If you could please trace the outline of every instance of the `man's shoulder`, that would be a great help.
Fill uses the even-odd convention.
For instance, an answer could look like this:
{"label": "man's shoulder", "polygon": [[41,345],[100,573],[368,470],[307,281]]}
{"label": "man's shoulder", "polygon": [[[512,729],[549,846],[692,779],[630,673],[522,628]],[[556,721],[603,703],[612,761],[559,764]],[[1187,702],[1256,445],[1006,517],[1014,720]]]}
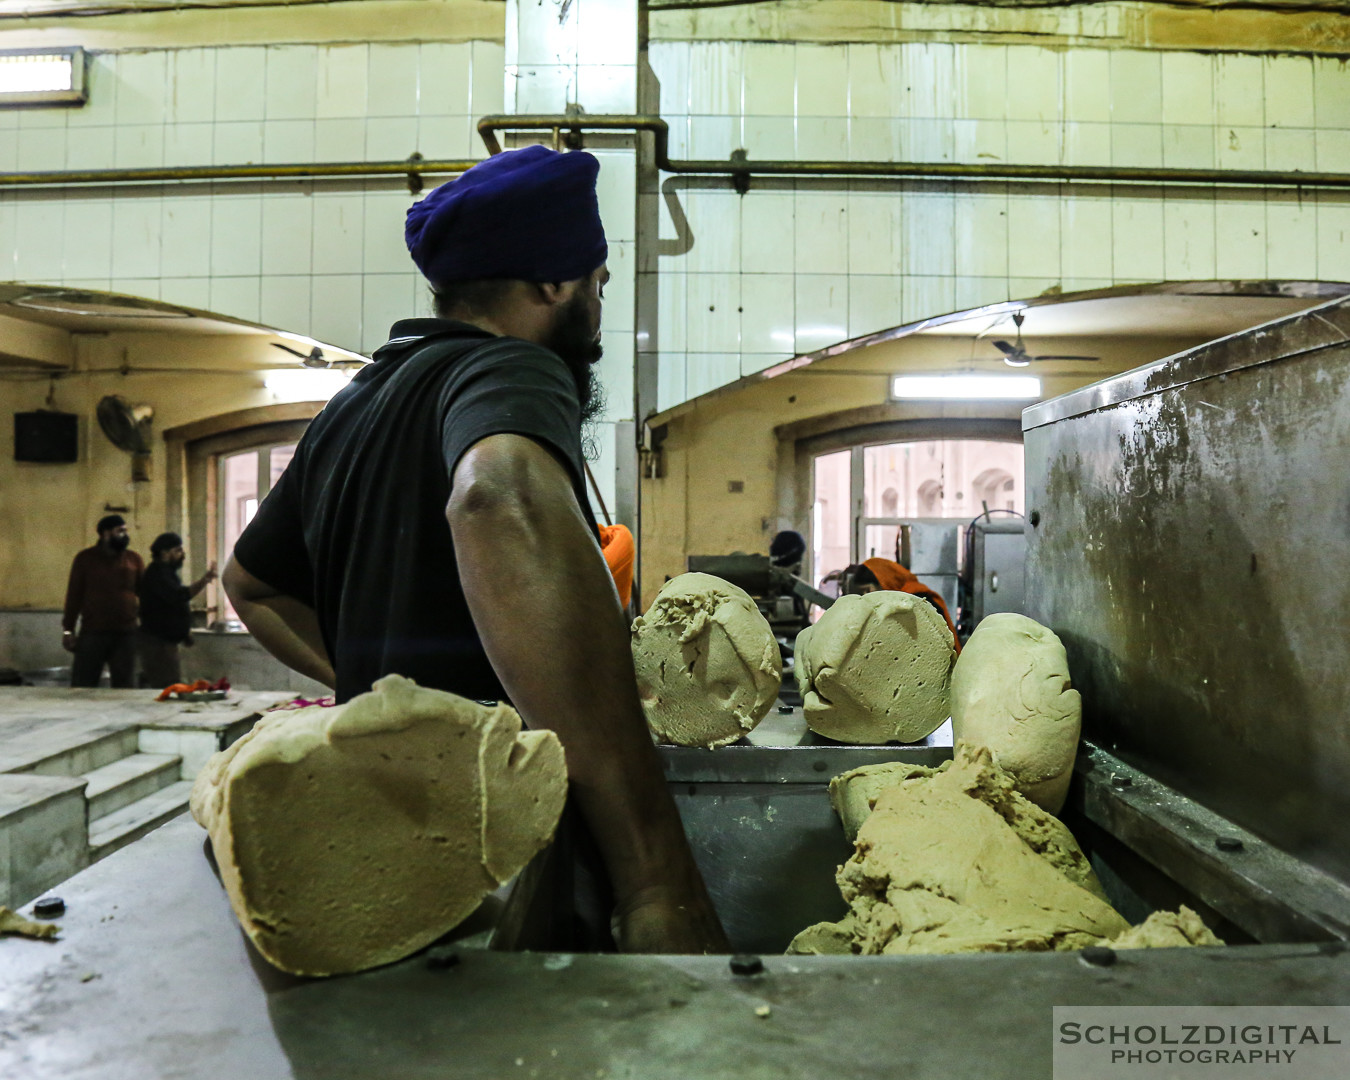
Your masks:
{"label": "man's shoulder", "polygon": [[424,361],[433,363],[449,354],[472,357],[486,361],[499,361],[515,357],[552,364],[563,364],[561,358],[552,350],[527,340],[509,335],[500,335],[468,323],[435,318],[418,318],[399,321],[392,327],[390,340],[375,353],[373,358],[377,363],[387,359],[410,359],[416,356]]}

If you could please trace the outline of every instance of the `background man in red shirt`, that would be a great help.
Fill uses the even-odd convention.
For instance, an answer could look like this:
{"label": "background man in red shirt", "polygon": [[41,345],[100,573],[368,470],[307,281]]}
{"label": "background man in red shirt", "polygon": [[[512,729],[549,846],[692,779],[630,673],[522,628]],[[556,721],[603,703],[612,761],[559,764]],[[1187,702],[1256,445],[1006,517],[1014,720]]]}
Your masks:
{"label": "background man in red shirt", "polygon": [[139,606],[138,587],[145,568],[140,555],[128,549],[129,536],[123,517],[112,513],[98,521],[98,544],[79,552],[72,562],[63,616],[63,646],[73,654],[71,687],[96,687],[106,663],[113,688],[134,688],[136,663],[135,636]]}

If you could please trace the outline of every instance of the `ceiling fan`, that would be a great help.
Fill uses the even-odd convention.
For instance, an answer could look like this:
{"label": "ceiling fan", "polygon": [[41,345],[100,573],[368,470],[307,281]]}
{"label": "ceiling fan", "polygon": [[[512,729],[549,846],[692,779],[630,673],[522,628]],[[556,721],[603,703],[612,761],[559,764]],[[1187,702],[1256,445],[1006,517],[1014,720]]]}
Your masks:
{"label": "ceiling fan", "polygon": [[300,358],[302,366],[313,369],[328,369],[357,368],[365,366],[365,361],[361,360],[343,359],[330,361],[326,356],[321,347],[315,345],[308,353],[304,353],[285,344],[277,342],[270,342],[273,346]]}
{"label": "ceiling fan", "polygon": [[995,340],[991,343],[1003,353],[1004,362],[1011,367],[1025,367],[1033,361],[1048,361],[1052,360],[1071,361],[1099,361],[1101,357],[1093,356],[1054,354],[1032,355],[1028,354],[1023,342],[1021,329],[1026,315],[1020,311],[1011,313],[1017,330],[1016,341]]}

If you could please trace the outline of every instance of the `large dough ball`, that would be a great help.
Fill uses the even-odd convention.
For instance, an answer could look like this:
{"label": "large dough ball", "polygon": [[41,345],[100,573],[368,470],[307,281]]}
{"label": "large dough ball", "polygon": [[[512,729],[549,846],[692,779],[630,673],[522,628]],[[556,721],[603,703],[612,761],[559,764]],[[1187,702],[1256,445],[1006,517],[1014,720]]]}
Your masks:
{"label": "large dough ball", "polygon": [[298,975],[325,975],[357,971],[398,960],[443,935],[472,913],[485,895],[514,874],[551,838],[566,800],[567,778],[562,746],[552,731],[522,732],[520,717],[506,705],[487,707],[392,674],[343,706],[307,708],[265,716],[245,737],[212,758],[197,779],[191,798],[192,815],[208,830],[230,904],[251,941],[273,965]]}
{"label": "large dough ball", "polygon": [[949,717],[949,681],[955,654],[951,632],[942,616],[923,598],[897,591],[879,591],[864,595],[845,595],[835,602],[813,626],[799,634],[796,645],[796,676],[802,696],[805,717],[811,729],[830,738],[854,744],[921,741]]}
{"label": "large dough ball", "polygon": [[690,572],[665,583],[648,611],[633,622],[632,652],[647,724],[659,740],[679,745],[715,748],[729,744],[753,729],[771,708],[781,689],[781,656],[770,626],[745,591],[721,578]]}
{"label": "large dough ball", "polygon": [[989,747],[997,764],[1012,776],[1020,793],[1052,814],[1060,811],[1067,793],[1081,728],[1081,698],[1072,688],[1064,646],[1052,631],[1024,615],[999,612],[983,619],[959,656],[952,679],[952,715],[954,737]]}

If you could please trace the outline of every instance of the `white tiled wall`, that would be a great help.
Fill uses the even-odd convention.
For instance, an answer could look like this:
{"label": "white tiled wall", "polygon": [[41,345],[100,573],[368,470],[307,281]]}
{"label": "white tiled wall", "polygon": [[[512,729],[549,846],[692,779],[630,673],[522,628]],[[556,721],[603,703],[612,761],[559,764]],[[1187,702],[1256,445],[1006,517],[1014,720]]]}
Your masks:
{"label": "white tiled wall", "polygon": [[[915,319],[1060,288],[1065,291],[1163,279],[1264,278],[1350,280],[1350,194],[1274,192],[974,184],[754,180],[750,194],[740,198],[726,182],[667,180],[667,198],[675,197],[693,235],[681,236],[663,200],[661,234],[669,254],[659,258],[659,408],[666,408],[791,355]],[[755,158],[948,161],[1329,171],[1350,172],[1350,68],[1341,59],[1042,48],[978,44],[806,45],[727,42],[652,42],[649,53],[675,157],[724,158],[739,147]]]}
{"label": "white tiled wall", "polygon": [[[54,169],[401,159],[418,150],[424,157],[460,159],[484,155],[473,126],[478,115],[502,110],[503,48],[498,43],[446,43],[204,48],[96,54],[91,60],[89,104],[77,110],[0,111],[0,169]],[[0,194],[0,280],[74,284],[153,297],[263,322],[368,353],[384,341],[393,320],[427,310],[426,291],[403,245],[403,215],[413,199],[398,181],[147,186],[135,190],[69,189],[65,194],[35,191]]]}

